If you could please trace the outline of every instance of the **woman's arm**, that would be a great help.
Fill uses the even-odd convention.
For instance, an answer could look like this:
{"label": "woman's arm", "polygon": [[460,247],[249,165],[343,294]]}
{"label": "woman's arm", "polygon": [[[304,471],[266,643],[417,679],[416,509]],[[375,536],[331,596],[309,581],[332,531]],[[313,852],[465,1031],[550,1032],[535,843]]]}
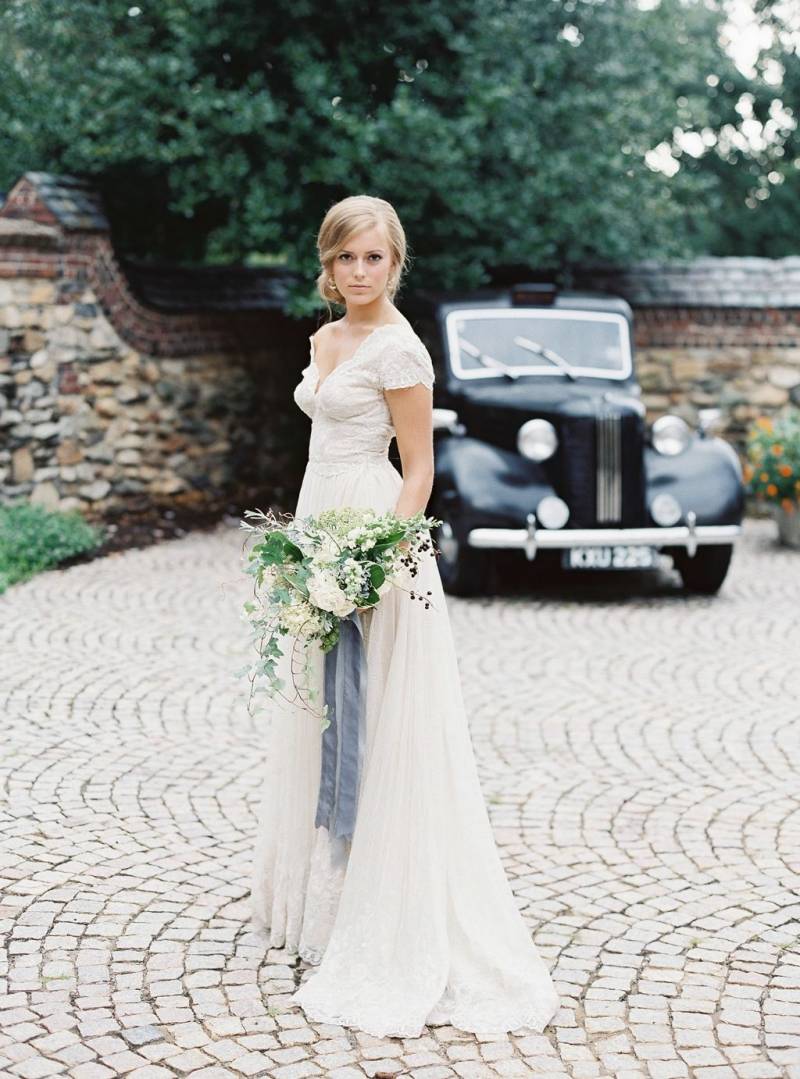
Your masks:
{"label": "woman's arm", "polygon": [[402,464],[403,484],[394,512],[400,517],[409,517],[420,511],[424,511],[431,495],[434,473],[432,409],[433,391],[421,383],[410,386],[385,390],[384,394],[390,411]]}

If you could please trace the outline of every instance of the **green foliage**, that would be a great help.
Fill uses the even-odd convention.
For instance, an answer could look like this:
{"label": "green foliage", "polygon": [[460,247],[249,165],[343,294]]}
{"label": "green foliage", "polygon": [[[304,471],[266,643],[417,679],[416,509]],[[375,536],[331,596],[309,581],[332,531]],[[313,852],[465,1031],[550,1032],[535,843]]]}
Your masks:
{"label": "green foliage", "polygon": [[[419,0],[377,6],[364,0],[274,0],[267,9],[255,0],[142,0],[136,5],[109,0],[9,0],[0,16],[0,112],[10,120],[0,127],[0,188],[7,187],[26,169],[76,173],[90,177],[106,198],[116,244],[126,254],[183,261],[285,263],[302,276],[286,307],[294,315],[317,309],[315,233],[328,206],[345,195],[363,192],[390,199],[398,209],[413,247],[409,286],[470,287],[486,282],[491,265],[523,262],[560,268],[600,258],[679,257],[714,248],[722,222],[740,212],[745,192],[738,186],[745,153],[730,161],[716,145],[696,160],[677,146],[675,131],[720,132],[743,121],[735,106],[747,91],[762,114],[779,91],[759,77],[748,81],[719,46],[723,0],[665,0],[643,11],[636,0]],[[645,158],[658,145],[670,147],[680,170],[670,178]],[[783,225],[799,211],[786,202]]]}
{"label": "green foliage", "polygon": [[800,219],[800,128],[797,123],[800,93],[800,7],[795,0],[752,0],[761,40],[767,42],[755,60],[756,78],[751,80],[742,101],[737,134],[724,130],[713,154],[695,165],[713,171],[723,199],[717,218],[712,252],[721,255],[743,253],[779,258],[797,254]]}
{"label": "green foliage", "polygon": [[257,550],[251,551],[249,557],[257,559],[260,566],[280,565],[284,563],[295,562],[301,562],[303,558],[303,552],[288,536],[277,530],[266,533]]}
{"label": "green foliage", "polygon": [[797,510],[800,499],[800,410],[792,409],[774,419],[762,416],[748,432],[747,447],[748,462],[745,473],[751,491],[758,499],[782,505],[789,512]]}
{"label": "green foliage", "polygon": [[79,514],[50,511],[39,505],[23,501],[0,506],[0,594],[14,583],[25,580],[39,572],[48,569],[69,558],[95,548],[103,542],[103,530],[88,523]]}

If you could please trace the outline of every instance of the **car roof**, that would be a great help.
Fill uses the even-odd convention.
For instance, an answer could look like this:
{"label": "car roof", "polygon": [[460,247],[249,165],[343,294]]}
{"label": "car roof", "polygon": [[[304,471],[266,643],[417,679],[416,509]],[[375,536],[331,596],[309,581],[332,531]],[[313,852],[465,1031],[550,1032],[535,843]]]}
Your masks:
{"label": "car roof", "polygon": [[571,309],[618,313],[633,323],[633,311],[627,301],[619,296],[598,291],[557,289],[552,303],[536,304],[512,304],[510,288],[486,288],[469,291],[448,290],[442,291],[421,290],[411,295],[403,307],[411,315],[435,314],[443,318],[452,311],[467,308],[491,307],[538,310],[557,309],[566,310]]}

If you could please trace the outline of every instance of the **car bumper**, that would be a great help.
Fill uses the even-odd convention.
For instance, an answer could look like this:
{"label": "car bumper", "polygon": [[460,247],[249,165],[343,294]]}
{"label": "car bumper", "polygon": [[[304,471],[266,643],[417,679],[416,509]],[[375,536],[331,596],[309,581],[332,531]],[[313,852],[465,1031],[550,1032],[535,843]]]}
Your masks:
{"label": "car bumper", "polygon": [[515,529],[495,528],[474,528],[467,533],[467,544],[471,547],[485,549],[522,549],[529,560],[533,559],[539,549],[567,549],[575,547],[625,546],[682,547],[692,556],[700,545],[732,544],[741,531],[741,525],[696,525],[692,513],[687,524],[668,527],[573,529],[548,529],[539,527],[531,513],[526,528]]}

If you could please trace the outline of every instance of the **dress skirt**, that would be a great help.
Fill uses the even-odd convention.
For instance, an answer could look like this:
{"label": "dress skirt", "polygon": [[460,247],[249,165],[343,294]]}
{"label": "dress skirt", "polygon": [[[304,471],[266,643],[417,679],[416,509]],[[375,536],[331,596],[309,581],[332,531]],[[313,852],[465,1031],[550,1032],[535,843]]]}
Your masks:
{"label": "dress skirt", "polygon": [[[354,1027],[375,1036],[419,1037],[426,1024],[449,1024],[468,1032],[543,1031],[560,1003],[548,970],[519,911],[500,860],[479,783],[446,601],[434,554],[428,551],[411,586],[431,603],[430,608],[400,589],[391,588],[362,620],[367,672],[365,743],[354,838],[332,842],[326,829],[314,825],[321,767],[320,720],[300,705],[270,699],[265,736],[266,770],[252,873],[252,913],[255,924],[268,933],[270,946],[296,953],[314,966],[292,997],[311,1020]],[[295,511],[297,518],[341,505],[393,511],[403,478],[384,454],[347,462],[308,462]],[[318,709],[323,701],[324,656],[318,644],[311,644],[311,662]],[[291,696],[291,677],[284,663],[285,695]],[[288,662],[289,638],[282,639]]]}

